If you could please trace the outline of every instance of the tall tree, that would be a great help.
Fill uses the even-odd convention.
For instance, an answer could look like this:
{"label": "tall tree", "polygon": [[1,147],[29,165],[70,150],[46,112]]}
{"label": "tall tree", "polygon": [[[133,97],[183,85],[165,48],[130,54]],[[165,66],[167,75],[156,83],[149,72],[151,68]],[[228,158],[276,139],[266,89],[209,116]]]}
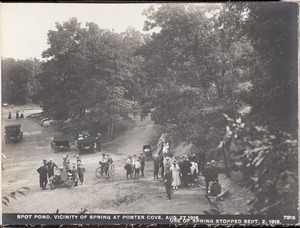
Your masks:
{"label": "tall tree", "polygon": [[187,4],[165,4],[157,9],[150,7],[145,13],[148,19],[145,23],[145,30],[159,28],[159,32],[153,34],[151,39],[139,50],[145,61],[143,68],[145,74],[141,79],[145,93],[141,97],[141,102],[145,116],[152,108],[152,118],[156,123],[166,126],[170,131],[177,132],[181,138],[203,146],[212,148],[214,142],[222,136],[220,129],[222,123],[221,112],[236,113],[235,99],[233,95],[239,83],[245,81],[245,73],[249,68],[249,64],[244,60],[252,54],[253,50],[247,36],[240,33],[238,26],[243,23],[243,15],[244,9],[236,9],[233,13],[229,6],[225,5],[212,9],[204,9],[201,5]]}
{"label": "tall tree", "polygon": [[49,31],[48,36],[48,40],[50,47],[42,54],[47,60],[43,66],[44,68],[40,78],[44,93],[43,102],[43,109],[50,115],[57,119],[77,118],[84,119],[89,122],[99,122],[109,124],[108,130],[111,135],[113,132],[113,127],[115,123],[125,118],[130,110],[135,87],[133,85],[135,71],[138,71],[140,58],[134,56],[134,51],[141,41],[140,34],[135,31],[130,30],[123,34],[118,34],[111,31],[101,29],[94,23],[87,23],[83,28],[76,18],[71,18],[70,20],[61,24],[57,23],[55,31]]}
{"label": "tall tree", "polygon": [[39,85],[37,81],[35,80],[40,70],[40,64],[41,64],[38,60],[34,59],[21,60],[17,60],[10,58],[2,59],[1,64],[2,62],[2,101],[17,105],[22,105],[32,101],[36,103],[38,102],[37,96]]}
{"label": "tall tree", "polygon": [[298,6],[293,3],[272,4],[268,3],[259,4],[249,3],[249,15],[245,32],[251,37],[253,45],[256,51],[256,62],[253,66],[253,74],[251,74],[251,80],[253,83],[253,87],[246,100],[252,107],[251,115],[259,124],[268,125],[269,129],[273,131],[285,130],[297,134],[297,121],[298,99],[297,90],[298,85],[297,81],[298,77],[297,68],[297,39],[298,35],[297,30],[297,14]]}

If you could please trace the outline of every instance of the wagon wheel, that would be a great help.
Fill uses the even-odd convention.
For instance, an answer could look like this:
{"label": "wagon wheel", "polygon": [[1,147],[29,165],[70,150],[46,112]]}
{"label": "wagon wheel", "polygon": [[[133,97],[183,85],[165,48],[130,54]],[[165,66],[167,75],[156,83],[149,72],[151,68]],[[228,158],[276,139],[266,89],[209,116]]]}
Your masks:
{"label": "wagon wheel", "polygon": [[101,167],[98,167],[95,172],[95,174],[97,178],[101,178]]}
{"label": "wagon wheel", "polygon": [[70,189],[74,187],[75,182],[73,178],[74,177],[70,177],[68,181],[68,185]]}

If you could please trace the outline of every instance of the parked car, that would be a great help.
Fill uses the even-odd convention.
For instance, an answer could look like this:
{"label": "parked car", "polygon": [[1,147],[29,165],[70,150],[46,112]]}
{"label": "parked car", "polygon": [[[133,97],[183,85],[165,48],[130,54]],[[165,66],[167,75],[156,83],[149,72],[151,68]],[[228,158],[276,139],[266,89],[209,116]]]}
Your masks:
{"label": "parked car", "polygon": [[6,125],[5,128],[5,136],[4,134],[5,141],[6,143],[13,142],[19,142],[23,137],[23,131],[21,131],[21,124],[12,124],[10,125]]}
{"label": "parked car", "polygon": [[61,151],[70,151],[71,149],[70,143],[69,140],[63,139],[53,139],[50,144],[52,149],[53,149],[55,153]]}
{"label": "parked car", "polygon": [[88,136],[87,137],[79,138],[78,139],[76,144],[78,152],[79,156],[80,155],[84,153],[94,152],[95,150],[95,145],[96,141],[94,137]]}

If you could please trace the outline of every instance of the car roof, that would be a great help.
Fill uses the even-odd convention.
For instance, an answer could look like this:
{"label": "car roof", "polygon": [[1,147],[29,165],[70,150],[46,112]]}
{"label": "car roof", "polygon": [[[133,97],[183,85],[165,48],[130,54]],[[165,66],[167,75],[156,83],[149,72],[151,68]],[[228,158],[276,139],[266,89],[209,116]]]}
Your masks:
{"label": "car roof", "polygon": [[21,127],[21,124],[9,124],[4,126],[6,127],[4,128],[17,127]]}

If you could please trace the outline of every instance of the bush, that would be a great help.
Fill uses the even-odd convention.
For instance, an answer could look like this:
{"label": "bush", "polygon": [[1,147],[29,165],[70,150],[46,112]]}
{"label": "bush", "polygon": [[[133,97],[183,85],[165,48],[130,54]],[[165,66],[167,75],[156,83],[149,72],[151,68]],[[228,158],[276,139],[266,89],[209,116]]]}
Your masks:
{"label": "bush", "polygon": [[256,196],[247,204],[252,207],[248,210],[252,214],[289,214],[293,215],[297,212],[298,192],[298,141],[292,137],[292,135],[285,132],[280,132],[273,134],[263,127],[250,123],[242,123],[241,119],[235,120],[230,119],[225,115],[230,124],[227,127],[227,135],[226,140],[235,144],[237,149],[231,152],[231,157],[235,161],[232,167],[236,170],[240,170],[243,176],[242,181],[245,186]]}

